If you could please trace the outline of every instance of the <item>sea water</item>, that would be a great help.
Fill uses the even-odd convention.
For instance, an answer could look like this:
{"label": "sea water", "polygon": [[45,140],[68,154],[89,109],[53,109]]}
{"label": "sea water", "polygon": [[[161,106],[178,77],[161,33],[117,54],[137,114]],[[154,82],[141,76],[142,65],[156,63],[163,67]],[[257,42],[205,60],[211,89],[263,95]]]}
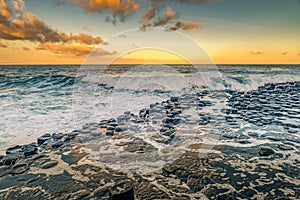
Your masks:
{"label": "sea water", "polygon": [[[194,90],[215,89],[229,89],[239,91],[248,91],[253,90],[267,83],[276,83],[300,81],[300,65],[238,65],[200,66],[193,67],[185,65],[145,65],[141,66],[131,65],[116,65],[108,67],[103,65],[94,66],[66,65],[20,65],[18,66],[0,66],[0,151],[2,152],[9,146],[34,142],[36,138],[46,133],[65,132],[81,128],[85,123],[97,122],[102,119],[115,118],[126,111],[137,112],[143,108],[147,108],[150,104],[163,101],[171,97],[190,93]],[[240,128],[247,129],[247,124]]]}

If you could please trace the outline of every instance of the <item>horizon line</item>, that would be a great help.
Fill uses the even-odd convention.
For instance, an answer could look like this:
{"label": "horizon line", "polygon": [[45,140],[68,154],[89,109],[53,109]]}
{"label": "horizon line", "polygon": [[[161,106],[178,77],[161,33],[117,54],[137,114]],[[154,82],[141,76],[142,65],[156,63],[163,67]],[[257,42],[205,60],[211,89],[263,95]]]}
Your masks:
{"label": "horizon line", "polygon": [[23,63],[25,64],[17,63],[16,64],[10,63],[6,64],[2,63],[0,63],[0,66],[30,66],[28,65],[36,66],[47,65],[51,66],[64,65],[68,66],[75,65],[113,65],[111,66],[118,65],[300,65],[300,63],[220,63],[216,64],[212,63],[189,63],[191,64],[185,63],[178,63],[180,64],[172,63],[147,63],[143,64],[137,63],[128,63],[110,64],[103,63],[95,64],[90,64],[68,63],[49,63],[33,64]]}

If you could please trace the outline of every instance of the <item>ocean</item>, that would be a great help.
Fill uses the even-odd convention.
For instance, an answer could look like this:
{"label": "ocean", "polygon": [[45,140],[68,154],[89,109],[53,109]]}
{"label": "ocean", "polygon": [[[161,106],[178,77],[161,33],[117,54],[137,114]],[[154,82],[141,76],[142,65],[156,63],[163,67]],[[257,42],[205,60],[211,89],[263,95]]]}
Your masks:
{"label": "ocean", "polygon": [[[197,69],[186,65],[170,65],[166,66],[150,65],[138,66],[134,65],[94,66],[66,65],[21,65],[17,66],[1,66],[0,75],[0,151],[3,152],[7,147],[18,144],[24,144],[32,142],[38,137],[46,133],[65,132],[81,128],[84,124],[98,121],[107,118],[116,117],[126,111],[138,112],[141,108],[146,108],[152,103],[162,101],[175,95],[188,93],[192,90],[186,82],[188,74],[194,74]],[[210,76],[193,78],[198,85],[200,91],[202,86],[215,89],[229,89],[237,91],[247,91],[254,90],[267,83],[280,83],[300,80],[300,65],[226,65],[212,66],[197,66],[203,70],[200,74],[209,72]],[[141,83],[148,86],[140,87]]]}
{"label": "ocean", "polygon": [[[106,118],[115,117],[126,111],[137,111],[154,103],[166,99],[183,88],[178,82],[184,82],[186,74],[194,73],[189,66],[171,65],[162,75],[172,77],[168,79],[164,79],[158,84],[162,87],[151,85],[149,89],[142,90],[136,86],[142,82],[155,82],[161,78],[154,71],[161,75],[162,69],[156,68],[167,68],[159,65],[155,66],[151,65],[142,67],[133,65],[116,65],[111,67],[103,66],[92,66],[88,67],[77,65],[22,65],[18,66],[1,66],[0,77],[0,151],[15,144],[24,144],[32,142],[39,136],[46,133],[63,132],[81,128],[84,124],[98,121]],[[213,76],[203,82],[200,76],[199,83],[206,86],[214,86],[218,84],[220,88],[241,91],[253,90],[267,83],[280,83],[300,80],[300,65],[222,65],[210,67],[204,66],[206,72],[210,70],[219,76]],[[85,74],[88,70],[103,75],[102,79],[90,74]],[[152,79],[147,78],[147,72],[146,68]],[[172,86],[166,89],[164,85]],[[143,72],[137,75],[136,71]],[[184,92],[189,93],[186,87]]]}

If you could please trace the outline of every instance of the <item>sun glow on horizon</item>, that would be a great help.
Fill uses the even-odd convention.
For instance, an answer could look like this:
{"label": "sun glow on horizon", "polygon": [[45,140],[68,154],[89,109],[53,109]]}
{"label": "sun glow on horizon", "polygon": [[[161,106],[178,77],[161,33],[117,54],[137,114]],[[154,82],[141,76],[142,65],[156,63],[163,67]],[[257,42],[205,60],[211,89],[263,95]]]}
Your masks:
{"label": "sun glow on horizon", "polygon": [[191,63],[184,58],[182,58],[182,57],[170,52],[158,49],[139,49],[134,51],[128,52],[116,58],[112,63],[113,64],[189,64]]}

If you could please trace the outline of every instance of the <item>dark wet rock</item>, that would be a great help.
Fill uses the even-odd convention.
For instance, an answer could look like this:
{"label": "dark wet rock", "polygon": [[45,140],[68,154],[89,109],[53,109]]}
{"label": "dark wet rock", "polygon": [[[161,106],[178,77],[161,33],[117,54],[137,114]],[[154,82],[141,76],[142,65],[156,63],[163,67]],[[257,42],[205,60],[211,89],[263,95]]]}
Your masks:
{"label": "dark wet rock", "polygon": [[245,139],[240,139],[236,141],[239,143],[242,144],[251,144],[251,142]]}
{"label": "dark wet rock", "polygon": [[109,121],[107,120],[102,120],[97,124],[101,125],[109,123]]}
{"label": "dark wet rock", "polygon": [[185,123],[185,120],[184,120],[180,118],[174,118],[173,120],[173,124],[176,125],[180,124],[181,123]]}
{"label": "dark wet rock", "polygon": [[109,189],[109,192],[110,200],[134,200],[134,190],[133,185],[131,181],[119,181],[121,182],[117,182],[114,186]]}
{"label": "dark wet rock", "polygon": [[52,146],[53,149],[56,149],[63,145],[65,143],[62,141],[57,141],[53,143]]}
{"label": "dark wet rock", "polygon": [[48,169],[53,167],[57,165],[59,163],[56,161],[53,160],[46,162],[41,165],[41,168],[44,169]]}
{"label": "dark wet rock", "polygon": [[167,193],[167,192],[161,189],[153,184],[149,181],[135,174],[135,180],[134,185],[135,191],[134,191],[136,199],[149,200],[156,199],[171,200],[170,196]]}
{"label": "dark wet rock", "polygon": [[105,134],[107,135],[105,136],[113,136],[114,135],[114,131],[112,130],[107,130]]}
{"label": "dark wet rock", "polygon": [[123,126],[119,126],[115,128],[115,132],[123,132],[127,130],[127,127]]}
{"label": "dark wet rock", "polygon": [[173,137],[161,136],[159,137],[154,137],[154,141],[158,143],[169,144],[171,143],[169,142],[171,142]]}
{"label": "dark wet rock", "polygon": [[285,140],[283,138],[274,136],[266,136],[265,138],[270,140],[273,141],[280,141]]}
{"label": "dark wet rock", "polygon": [[40,146],[41,145],[46,141],[51,139],[52,138],[50,134],[44,134],[44,135],[39,137],[37,140],[37,144]]}
{"label": "dark wet rock", "polygon": [[9,173],[12,174],[20,174],[26,172],[29,168],[29,166],[25,163],[22,163],[14,165]]}
{"label": "dark wet rock", "polygon": [[49,199],[50,198],[48,194],[47,194],[42,190],[39,188],[31,188],[26,190],[18,189],[11,190],[8,192],[6,192],[5,199],[22,200],[29,200],[33,199],[36,200],[40,200]]}
{"label": "dark wet rock", "polygon": [[170,129],[167,127],[163,127],[160,129],[160,133],[164,133],[169,131]]}
{"label": "dark wet rock", "polygon": [[234,199],[227,196],[223,194],[225,193],[227,194],[229,190],[228,188],[220,186],[212,185],[212,186],[207,188],[201,191],[210,199]]}
{"label": "dark wet rock", "polygon": [[46,154],[42,153],[38,154],[37,154],[31,157],[32,162],[33,161],[36,161],[42,159],[48,158],[48,156]]}
{"label": "dark wet rock", "polygon": [[9,154],[23,154],[24,152],[23,151],[23,147],[19,145],[16,145],[16,146],[8,148],[6,151],[7,156]]}
{"label": "dark wet rock", "polygon": [[108,123],[116,122],[117,121],[113,118],[110,118],[108,121]]}
{"label": "dark wet rock", "polygon": [[[26,173],[22,173],[24,174],[18,174],[2,176],[0,179],[0,190],[11,188],[20,188],[25,183],[30,181],[31,180],[35,179],[39,177],[39,175]],[[44,176],[46,175],[42,175],[40,176]]]}
{"label": "dark wet rock", "polygon": [[105,129],[110,130],[112,131],[115,130],[115,127],[113,126],[106,126],[108,127]]}
{"label": "dark wet rock", "polygon": [[294,142],[300,144],[300,138],[296,137],[287,137],[286,139],[287,141]]}
{"label": "dark wet rock", "polygon": [[98,187],[94,192],[94,196],[97,198],[95,199],[108,200],[110,195],[109,192],[109,187],[107,186],[102,186]]}
{"label": "dark wet rock", "polygon": [[173,133],[175,132],[171,131],[166,131],[168,132],[163,132],[162,135],[172,138],[174,137],[174,134]]}
{"label": "dark wet rock", "polygon": [[67,194],[73,193],[82,189],[84,189],[84,187],[83,183],[77,180],[73,179],[71,175],[65,171],[64,172],[64,173],[56,175],[52,175],[48,177],[43,177],[45,176],[39,177],[39,179],[38,180],[31,182],[26,185],[29,187],[40,187],[44,190],[56,197],[52,199],[62,198]]}
{"label": "dark wet rock", "polygon": [[146,142],[139,138],[136,138],[132,140],[132,141],[124,143],[123,146],[124,146],[123,148],[124,150],[132,153],[137,152],[141,153],[148,152],[156,151],[157,149],[152,145]]}
{"label": "dark wet rock", "polygon": [[297,129],[288,129],[287,132],[292,134],[296,134],[300,131]]}
{"label": "dark wet rock", "polygon": [[179,97],[172,97],[169,99],[173,102],[178,102],[179,101]]}
{"label": "dark wet rock", "polygon": [[24,155],[27,156],[25,157],[31,156],[37,153],[38,150],[35,143],[31,144],[23,146]]}
{"label": "dark wet rock", "polygon": [[122,116],[118,116],[117,119],[118,122],[124,122],[129,120],[130,118],[130,116],[126,115],[120,115]]}
{"label": "dark wet rock", "polygon": [[2,164],[7,165],[12,165],[18,161],[19,160],[23,158],[24,157],[23,154],[8,154],[2,159],[1,163],[2,161]]}
{"label": "dark wet rock", "polygon": [[248,135],[252,137],[257,138],[259,137],[258,133],[254,132],[249,132]]}
{"label": "dark wet rock", "polygon": [[259,155],[262,156],[269,156],[274,154],[275,153],[273,149],[266,147],[260,147],[259,150]]}
{"label": "dark wet rock", "polygon": [[173,122],[173,119],[168,117],[164,118],[162,120],[163,123],[168,123],[166,124],[171,123]]}
{"label": "dark wet rock", "polygon": [[114,127],[118,126],[118,123],[112,122],[113,123],[109,123],[108,125]]}
{"label": "dark wet rock", "polygon": [[285,151],[293,150],[295,149],[291,146],[280,144],[278,146],[279,149]]}
{"label": "dark wet rock", "polygon": [[78,191],[72,193],[72,194],[67,195],[67,198],[70,199],[82,199],[80,200],[87,199],[91,199],[87,197],[91,194],[90,193],[88,190],[83,189]]}
{"label": "dark wet rock", "polygon": [[3,165],[5,166],[0,166],[0,177],[7,175],[10,171],[11,167],[9,166]]}
{"label": "dark wet rock", "polygon": [[223,137],[224,138],[229,139],[233,139],[238,138],[238,136],[232,133],[233,134],[227,133],[222,135]]}
{"label": "dark wet rock", "polygon": [[247,188],[247,189],[240,191],[239,190],[239,195],[244,198],[250,198],[257,194],[258,193],[254,190],[250,188]]}
{"label": "dark wet rock", "polygon": [[[291,105],[298,104],[297,99],[300,98],[292,94],[299,94],[299,89],[295,86],[291,86],[287,87],[288,83],[283,84],[279,83],[272,87],[268,84],[267,84],[258,88],[259,89],[243,93],[237,92],[230,92],[231,96],[228,101],[227,105],[231,107],[238,110],[237,114],[239,114],[244,120],[249,122],[258,126],[275,125],[284,126],[284,128],[299,128],[298,124],[288,123],[281,117],[291,118],[297,114],[296,111],[289,110],[296,107]],[[229,111],[224,113],[230,114],[230,111]],[[259,116],[259,118],[256,117]]]}
{"label": "dark wet rock", "polygon": [[64,136],[64,134],[60,133],[54,133],[53,132],[52,137],[54,140],[59,140],[63,138]]}
{"label": "dark wet rock", "polygon": [[[170,129],[174,128],[174,125],[170,123],[165,123],[161,124],[162,127],[165,128],[163,127]],[[164,132],[166,131],[161,131]]]}
{"label": "dark wet rock", "polygon": [[124,115],[130,115],[132,113],[130,111],[126,111],[125,110]]}
{"label": "dark wet rock", "polygon": [[51,161],[51,159],[47,156],[37,159],[32,163],[31,164],[32,167],[39,167],[39,168],[45,163]]}
{"label": "dark wet rock", "polygon": [[168,118],[173,118],[175,115],[172,113],[167,113],[166,116]]}
{"label": "dark wet rock", "polygon": [[68,142],[75,138],[76,138],[76,137],[78,134],[77,130],[76,132],[68,133],[66,135],[63,140],[64,142]]}
{"label": "dark wet rock", "polygon": [[176,169],[176,167],[175,166],[168,163],[164,165],[162,169],[162,173],[166,176],[168,176],[170,174],[174,173]]}
{"label": "dark wet rock", "polygon": [[107,124],[102,124],[104,125],[100,125],[100,128],[106,129],[107,128]]}
{"label": "dark wet rock", "polygon": [[190,189],[190,190],[194,192],[199,191],[204,188],[205,185],[204,180],[209,176],[213,176],[217,175],[217,171],[204,170],[208,168],[207,164],[207,160],[199,157],[198,153],[194,152],[195,153],[191,152],[185,154],[181,157],[172,163],[164,165],[162,172],[166,176],[174,175],[187,184]]}

